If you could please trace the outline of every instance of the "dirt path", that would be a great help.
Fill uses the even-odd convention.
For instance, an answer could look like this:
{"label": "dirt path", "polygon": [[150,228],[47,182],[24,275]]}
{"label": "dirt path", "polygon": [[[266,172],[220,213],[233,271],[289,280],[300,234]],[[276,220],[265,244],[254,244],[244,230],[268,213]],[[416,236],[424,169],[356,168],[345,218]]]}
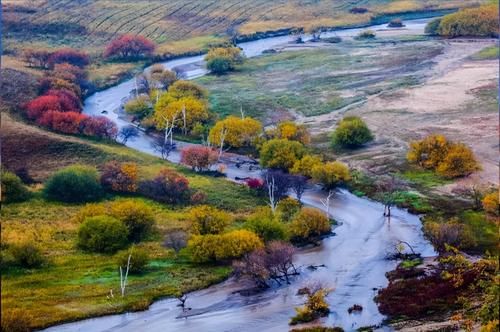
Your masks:
{"label": "dirt path", "polygon": [[490,104],[486,105],[479,95],[481,91],[494,87],[498,78],[498,60],[470,61],[468,57],[495,41],[459,40],[461,41],[442,41],[446,44],[443,53],[433,59],[435,64],[419,73],[424,79],[424,83],[418,86],[408,87],[381,93],[368,97],[366,101],[349,105],[338,111],[318,116],[297,119],[310,125],[313,132],[330,132],[344,115],[354,115],[361,116],[375,133],[376,141],[370,146],[346,157],[355,166],[370,170],[376,173],[386,171],[386,164],[402,162],[409,141],[420,138],[426,134],[436,132],[442,133],[452,139],[462,141],[472,147],[483,166],[483,170],[475,176],[483,180],[498,184],[498,114]]}

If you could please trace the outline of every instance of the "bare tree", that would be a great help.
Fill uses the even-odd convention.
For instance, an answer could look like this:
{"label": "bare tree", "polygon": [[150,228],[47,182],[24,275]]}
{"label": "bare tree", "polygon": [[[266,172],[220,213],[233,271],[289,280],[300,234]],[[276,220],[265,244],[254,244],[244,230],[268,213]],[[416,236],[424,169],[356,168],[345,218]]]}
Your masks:
{"label": "bare tree", "polygon": [[119,267],[120,275],[120,280],[121,296],[124,297],[126,288],[129,270],[130,266],[131,254],[129,254],[127,262],[126,270],[125,274],[123,274],[123,270],[121,266]]}
{"label": "bare tree", "polygon": [[300,175],[294,175],[290,177],[291,179],[290,184],[291,182],[291,187],[296,196],[300,204],[301,202],[301,198],[303,194],[305,191],[307,184],[307,177]]}
{"label": "bare tree", "polygon": [[377,189],[379,193],[381,199],[384,204],[384,211],[383,215],[389,218],[391,217],[391,208],[395,203],[397,192],[402,189],[403,183],[399,180],[398,180],[393,176],[388,176],[377,183]]}
{"label": "bare tree", "polygon": [[186,247],[188,238],[188,234],[185,231],[181,230],[175,230],[171,232],[170,232],[166,235],[163,243],[164,247],[173,249],[177,254],[182,248]]}
{"label": "bare tree", "polygon": [[139,136],[139,131],[135,126],[131,125],[123,127],[122,127],[119,132],[118,136],[122,141],[123,144],[126,144],[128,140],[133,139]]}
{"label": "bare tree", "polygon": [[276,209],[278,202],[286,196],[289,190],[291,185],[290,176],[286,174],[280,170],[266,170],[262,177],[264,181],[264,188],[267,188],[268,197],[270,206],[274,214]]}
{"label": "bare tree", "polygon": [[453,189],[452,192],[457,195],[470,200],[473,202],[474,209],[479,210],[482,208],[482,201],[484,194],[487,190],[486,185],[478,183],[473,183],[472,185],[466,186],[465,185],[459,186]]}
{"label": "bare tree", "polygon": [[175,143],[171,144],[170,142],[166,142],[162,139],[151,142],[151,145],[154,151],[160,153],[162,159],[167,160],[170,154],[176,147]]}
{"label": "bare tree", "polygon": [[325,199],[320,199],[320,200],[322,204],[325,208],[325,213],[327,218],[330,220],[330,200],[333,196],[334,195],[334,191],[333,190],[329,190],[328,194]]}

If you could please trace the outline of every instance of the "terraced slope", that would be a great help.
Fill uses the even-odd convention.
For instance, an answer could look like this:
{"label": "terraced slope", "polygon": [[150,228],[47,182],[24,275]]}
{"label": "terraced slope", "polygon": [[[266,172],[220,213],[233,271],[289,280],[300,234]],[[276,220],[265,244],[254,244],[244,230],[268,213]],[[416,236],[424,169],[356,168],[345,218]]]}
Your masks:
{"label": "terraced slope", "polygon": [[[186,48],[196,48],[218,40],[215,36],[224,37],[235,33],[248,35],[252,33],[293,27],[336,26],[366,22],[373,16],[387,13],[467,6],[478,2],[473,0],[452,0],[448,1],[428,0],[269,0],[119,0],[3,0],[7,50],[21,48],[25,42],[42,46],[58,46],[62,44],[98,50],[105,43],[114,37],[126,33],[140,34],[150,38],[161,44],[168,45],[180,40],[193,39],[193,45],[182,45]],[[353,14],[349,11],[354,7],[363,7],[369,10],[366,14]],[[167,46],[162,46],[158,51],[163,53],[173,51]]]}

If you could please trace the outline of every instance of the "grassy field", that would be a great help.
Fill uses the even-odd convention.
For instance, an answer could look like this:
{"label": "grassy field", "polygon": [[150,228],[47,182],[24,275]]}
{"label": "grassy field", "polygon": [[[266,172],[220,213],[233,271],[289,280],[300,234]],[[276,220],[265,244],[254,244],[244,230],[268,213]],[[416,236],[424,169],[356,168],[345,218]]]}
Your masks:
{"label": "grassy field", "polygon": [[299,50],[267,55],[247,60],[238,71],[224,76],[208,75],[197,80],[208,89],[212,110],[223,117],[229,114],[239,114],[240,104],[248,115],[258,117],[269,123],[285,117],[318,115],[333,112],[347,105],[362,101],[372,94],[407,85],[419,83],[418,70],[431,64],[428,60],[440,52],[441,46],[437,43],[430,41],[422,41],[409,47],[405,42],[388,42],[367,42],[343,42],[339,45]]}

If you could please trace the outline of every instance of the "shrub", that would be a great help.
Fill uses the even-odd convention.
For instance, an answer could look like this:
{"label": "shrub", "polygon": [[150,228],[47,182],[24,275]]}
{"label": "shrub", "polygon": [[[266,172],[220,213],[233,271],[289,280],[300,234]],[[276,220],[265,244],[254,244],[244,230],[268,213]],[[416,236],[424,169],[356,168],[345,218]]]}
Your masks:
{"label": "shrub", "polygon": [[317,182],[322,184],[327,189],[331,189],[337,186],[350,180],[351,178],[349,168],[344,164],[335,160],[334,162],[330,162],[320,165],[315,166],[312,170],[312,174],[313,180]]}
{"label": "shrub", "polygon": [[244,223],[244,228],[249,230],[256,234],[265,242],[269,242],[275,240],[284,240],[284,241],[288,239],[288,234],[286,225],[277,220],[271,215],[261,213],[257,213],[251,217]]}
{"label": "shrub", "polygon": [[18,309],[6,309],[2,308],[1,317],[1,331],[6,332],[28,332],[32,331],[31,324],[33,319],[32,315],[24,310]]}
{"label": "shrub", "polygon": [[86,166],[75,165],[63,169],[57,172],[49,178],[45,184],[44,193],[47,198],[70,203],[95,201],[101,198],[103,194],[102,188],[99,182],[97,170],[95,168]]}
{"label": "shrub", "polygon": [[307,129],[304,125],[297,124],[291,121],[285,121],[279,123],[276,128],[277,129],[272,129],[266,132],[267,135],[273,138],[282,139],[286,139],[299,142],[306,145],[310,143],[310,135]]}
{"label": "shrub", "polygon": [[151,101],[148,96],[141,95],[134,99],[129,100],[125,105],[125,108],[124,106],[126,112],[133,115],[139,119],[142,119],[151,114],[153,109],[152,106]]}
{"label": "shrub", "polygon": [[482,200],[482,206],[486,213],[491,215],[494,216],[499,216],[500,214],[499,195],[498,191],[497,191],[486,194]]}
{"label": "shrub", "polygon": [[191,167],[194,171],[199,172],[204,170],[208,170],[217,162],[218,158],[218,154],[212,148],[204,146],[199,146],[193,145],[185,147],[181,151],[181,162],[186,165]]}
{"label": "shrub", "polygon": [[466,36],[487,37],[497,37],[499,33],[499,28],[498,5],[488,5],[475,8],[469,8],[461,10],[459,12],[447,15],[441,19],[438,30],[440,35],[453,38],[454,37]]}
{"label": "shrub", "polygon": [[353,39],[360,40],[374,39],[376,36],[375,32],[370,30],[366,30],[361,32]]}
{"label": "shrub", "polygon": [[308,299],[303,307],[296,308],[297,315],[290,320],[290,325],[295,325],[299,323],[305,323],[310,322],[320,317],[323,317],[328,315],[330,311],[328,304],[325,299],[329,292],[329,290],[322,288],[312,291],[307,292]]}
{"label": "shrub", "polygon": [[32,119],[37,119],[41,117],[45,113],[49,111],[54,111],[63,112],[64,110],[61,104],[59,97],[52,95],[48,96],[41,96],[34,99],[27,104],[25,108],[26,108],[28,117]]}
{"label": "shrub", "polygon": [[410,142],[410,148],[407,154],[407,161],[417,164],[423,168],[437,171],[442,176],[450,178],[469,175],[474,171],[479,169],[480,167],[471,150],[463,144],[449,141],[443,135],[430,135],[419,141]]}
{"label": "shrub", "polygon": [[94,136],[98,138],[107,139],[115,139],[118,133],[118,130],[115,123],[107,118],[103,116],[91,116],[83,120],[81,124],[83,134],[90,136]]}
{"label": "shrub", "polygon": [[393,19],[389,22],[388,27],[396,28],[400,27],[404,27],[405,26],[402,21],[401,19],[397,18],[395,19]]}
{"label": "shrub", "polygon": [[178,100],[187,97],[191,97],[198,100],[203,100],[207,99],[208,93],[206,89],[199,85],[193,82],[184,80],[178,80],[171,85],[168,89],[168,97],[174,100]]}
{"label": "shrub", "polygon": [[1,194],[2,202],[8,203],[13,202],[19,202],[27,200],[30,196],[30,193],[26,187],[18,176],[10,172],[2,171],[1,174]]}
{"label": "shrub", "polygon": [[425,29],[425,33],[431,35],[431,36],[435,36],[439,35],[439,27],[441,22],[441,18],[438,18],[431,21],[426,25]]}
{"label": "shrub", "polygon": [[192,258],[195,262],[210,262],[237,258],[258,248],[263,247],[263,243],[255,233],[245,230],[236,230],[228,233],[217,235],[195,235],[188,242],[188,248],[191,252]]}
{"label": "shrub", "polygon": [[78,97],[73,91],[65,89],[51,89],[46,92],[46,96],[54,96],[58,97],[61,108],[65,111],[70,112],[81,112],[82,106]]}
{"label": "shrub", "polygon": [[344,330],[340,327],[333,327],[315,326],[310,326],[312,327],[307,327],[295,329],[290,330],[290,332],[344,332]]}
{"label": "shrub", "polygon": [[195,205],[197,204],[201,204],[207,201],[207,195],[202,191],[196,191],[191,195],[190,200],[191,204]]}
{"label": "shrub", "polygon": [[357,117],[344,117],[340,122],[335,130],[332,135],[332,145],[335,147],[354,148],[359,147],[372,140],[373,140],[373,136],[370,131],[366,124],[361,118]]}
{"label": "shrub", "polygon": [[156,201],[167,203],[180,203],[188,200],[190,192],[188,179],[173,170],[164,169],[159,172],[158,176],[153,179],[140,182],[139,187],[139,193]]}
{"label": "shrub", "polygon": [[47,262],[41,251],[38,247],[30,243],[25,243],[23,244],[14,244],[9,246],[8,250],[11,255],[13,260],[12,264],[19,267],[31,269],[32,268],[38,268],[42,266]]}
{"label": "shrub", "polygon": [[108,216],[96,216],[87,218],[85,220],[81,225],[78,231],[78,246],[82,249],[86,251],[105,253],[113,253],[124,248],[127,244],[128,230],[123,222],[115,218]]}
{"label": "shrub", "polygon": [[441,222],[427,221],[424,225],[425,232],[439,252],[445,252],[448,245],[461,249],[469,249],[475,246],[474,238],[468,225],[461,223],[456,219],[453,219],[445,222]]}
{"label": "shrub", "polygon": [[75,66],[80,67],[84,67],[90,63],[90,58],[86,53],[76,50],[69,48],[65,48],[57,51],[53,53],[49,58],[48,63],[49,61],[49,66],[53,68],[55,64],[68,63]]}
{"label": "shrub", "polygon": [[211,71],[216,74],[223,74],[229,71],[234,70],[235,66],[243,61],[243,57],[241,51],[238,47],[219,47],[210,49],[205,57],[205,61],[207,61],[207,68]]}
{"label": "shrub", "polygon": [[87,77],[87,72],[83,69],[77,66],[72,65],[68,63],[61,63],[55,65],[52,72],[52,76],[62,78],[65,76],[72,78],[68,80],[79,85],[84,85]]}
{"label": "shrub", "polygon": [[138,242],[146,238],[150,235],[153,229],[155,220],[153,212],[151,208],[143,202],[130,200],[123,200],[114,202],[110,206],[110,215],[124,223],[128,230],[128,240],[134,242]]}
{"label": "shrub", "polygon": [[120,163],[116,161],[110,161],[105,164],[101,173],[100,181],[103,187],[108,190],[119,192],[136,192],[138,187],[138,171],[137,164],[133,163]]}
{"label": "shrub", "polygon": [[232,217],[226,212],[210,206],[204,205],[195,207],[190,210],[188,215],[188,219],[191,223],[191,227],[193,234],[203,235],[208,234],[218,234],[222,233],[225,229],[232,221]]}
{"label": "shrub", "polygon": [[245,180],[245,184],[250,188],[255,190],[259,190],[262,189],[264,184],[262,180],[257,178],[250,178]]}
{"label": "shrub", "polygon": [[115,39],[108,44],[104,53],[104,57],[109,58],[114,57],[118,57],[124,59],[134,59],[143,56],[151,56],[155,48],[155,46],[153,42],[145,37],[131,34],[127,34],[122,36]]}
{"label": "shrub", "polygon": [[85,115],[75,112],[69,112],[49,111],[45,113],[38,119],[37,123],[41,125],[45,126],[55,131],[67,134],[75,134],[79,133],[81,127],[81,123],[89,117]]}
{"label": "shrub", "polygon": [[25,62],[27,62],[29,67],[37,67],[47,69],[49,64],[50,52],[43,50],[25,49],[22,54],[22,57]]}
{"label": "shrub", "polygon": [[148,252],[144,249],[135,246],[127,250],[117,253],[117,260],[118,266],[125,270],[127,266],[129,257],[130,255],[130,259],[129,274],[140,274],[144,272],[146,268],[149,263],[149,256]]}
{"label": "shrub", "polygon": [[330,221],[323,212],[317,209],[305,207],[301,209],[299,213],[295,217],[290,225],[290,230],[292,237],[295,241],[300,242],[307,241],[305,242],[313,241],[320,236],[326,234],[330,233],[331,229]]}
{"label": "shrub", "polygon": [[174,230],[168,233],[167,233],[164,239],[163,246],[167,248],[172,249],[177,253],[183,248],[187,247],[187,242],[189,237],[187,233],[183,230]]}
{"label": "shrub", "polygon": [[303,157],[305,150],[301,143],[284,139],[273,139],[264,143],[260,151],[260,162],[263,167],[281,169],[285,171],[292,168],[295,162]]}
{"label": "shrub", "polygon": [[215,57],[209,60],[208,60],[206,65],[208,70],[209,70],[213,73],[218,75],[223,74],[229,71],[234,70],[234,67],[230,59],[225,57]]}
{"label": "shrub", "polygon": [[293,218],[300,210],[301,204],[295,199],[287,197],[280,201],[277,206],[277,214],[282,222],[290,222]]}

